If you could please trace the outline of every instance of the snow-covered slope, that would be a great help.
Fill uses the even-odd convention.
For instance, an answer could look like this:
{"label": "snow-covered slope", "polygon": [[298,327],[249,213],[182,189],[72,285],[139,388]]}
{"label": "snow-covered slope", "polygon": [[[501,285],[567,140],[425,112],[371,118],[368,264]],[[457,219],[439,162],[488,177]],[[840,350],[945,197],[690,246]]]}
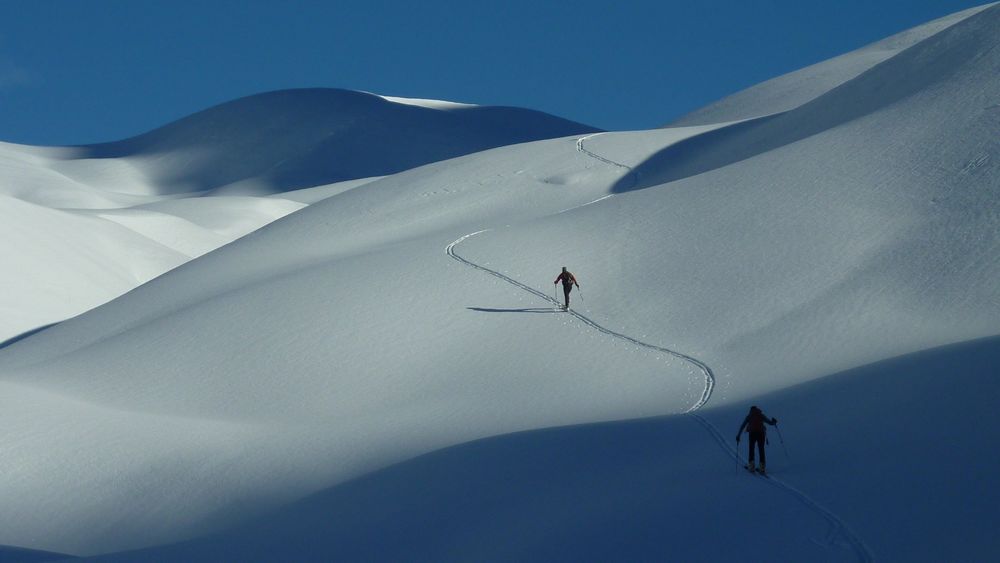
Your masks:
{"label": "snow-covered slope", "polygon": [[497,146],[596,130],[539,112],[514,108],[486,107],[392,98],[333,89],[275,91],[223,104],[135,138],[108,144],[73,148],[29,147],[0,143],[0,228],[3,232],[0,254],[6,269],[0,300],[0,342],[93,308],[194,257],[199,256],[319,199],[365,184],[369,178]]}
{"label": "snow-covered slope", "polygon": [[596,131],[591,127],[528,109],[423,102],[336,89],[304,89],[278,91],[247,97],[211,108],[140,136],[119,142],[81,148],[79,158],[118,158],[139,163],[154,180],[158,193],[221,190],[226,193],[274,193],[350,180],[391,174],[425,164],[510,144]]}
{"label": "snow-covered slope", "polygon": [[[67,150],[17,146],[0,143],[0,273],[0,342],[75,315],[102,304],[176,266],[231,241],[275,219],[305,206],[297,200],[276,197],[172,198],[120,192],[121,186],[133,186],[136,192],[150,191],[151,182],[134,166],[117,160],[83,162],[66,160]],[[80,177],[71,178],[62,172],[70,162]]]}
{"label": "snow-covered slope", "polygon": [[1000,519],[1000,509],[993,500],[997,485],[988,449],[1000,440],[996,427],[987,423],[1000,397],[995,380],[1000,344],[995,338],[881,362],[758,399],[768,413],[780,417],[781,439],[772,430],[768,455],[771,481],[746,474],[731,455],[732,434],[747,411],[738,405],[709,411],[703,419],[722,429],[725,446],[720,445],[697,419],[673,416],[549,429],[500,436],[440,450],[316,493],[249,525],[191,541],[99,558],[105,561],[315,560],[319,559],[460,561],[643,560],[722,561],[746,559],[772,561],[990,561],[996,551],[994,527]]}
{"label": "snow-covered slope", "polygon": [[931,36],[993,5],[987,4],[949,15],[905,31],[851,52],[767,81],[732,95],[686,115],[670,123],[672,127],[745,120],[779,113],[793,109],[856,77],[871,68]]}
{"label": "snow-covered slope", "polygon": [[[95,310],[0,349],[0,427],[4,428],[0,544],[123,560],[315,559],[462,560],[721,560],[746,559],[809,561],[990,559],[1000,515],[990,499],[1000,487],[990,457],[1000,433],[986,417],[998,397],[994,376],[1000,330],[1000,145],[995,133],[1000,125],[1000,7],[990,7],[948,26],[778,117],[640,132],[581,135],[502,147],[393,174],[332,195],[160,277]],[[770,481],[739,473],[732,435],[752,401],[782,421],[769,449]],[[582,283],[569,313],[555,311],[552,280],[566,264]]]}

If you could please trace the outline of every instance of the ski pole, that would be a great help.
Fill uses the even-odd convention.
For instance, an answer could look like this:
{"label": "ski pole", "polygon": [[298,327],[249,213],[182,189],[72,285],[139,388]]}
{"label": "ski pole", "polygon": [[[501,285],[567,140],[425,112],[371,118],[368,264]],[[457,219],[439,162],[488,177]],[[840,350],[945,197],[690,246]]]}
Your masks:
{"label": "ski pole", "polygon": [[737,441],[737,445],[735,450],[736,452],[736,462],[737,460],[736,468],[737,476],[739,476],[740,472],[741,459],[739,451],[739,446],[740,442],[738,438]]}
{"label": "ski pole", "polygon": [[580,296],[581,303],[585,301],[584,300],[582,293],[582,289],[578,286],[577,285],[578,292]]}
{"label": "ski pole", "polygon": [[776,425],[774,427],[777,432],[778,432],[779,438],[780,443],[782,444],[783,450],[787,460],[790,461],[790,457],[788,456],[787,449],[784,443],[783,438],[781,434],[780,428]]}

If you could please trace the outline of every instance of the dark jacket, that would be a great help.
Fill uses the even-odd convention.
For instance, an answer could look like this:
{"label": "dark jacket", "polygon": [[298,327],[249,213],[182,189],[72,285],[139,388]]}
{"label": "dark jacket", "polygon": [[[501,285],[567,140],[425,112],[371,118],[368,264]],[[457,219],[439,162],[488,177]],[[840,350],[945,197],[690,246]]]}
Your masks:
{"label": "dark jacket", "polygon": [[575,286],[579,287],[578,283],[575,277],[572,273],[568,271],[561,272],[554,282],[555,283],[561,282],[566,286],[577,285]]}
{"label": "dark jacket", "polygon": [[777,419],[767,417],[760,409],[754,407],[745,418],[738,431],[737,438],[738,441],[745,427],[749,433],[762,433],[766,434],[766,429],[765,424],[770,425],[776,425]]}

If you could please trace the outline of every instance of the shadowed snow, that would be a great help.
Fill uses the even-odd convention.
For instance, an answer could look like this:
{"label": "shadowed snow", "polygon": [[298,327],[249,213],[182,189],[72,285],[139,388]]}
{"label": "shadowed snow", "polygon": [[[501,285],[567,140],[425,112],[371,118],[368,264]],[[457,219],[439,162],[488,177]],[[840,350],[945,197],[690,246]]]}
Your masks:
{"label": "shadowed snow", "polygon": [[[393,173],[380,167],[422,134],[380,153],[396,136],[337,121],[333,130],[303,128],[309,135],[244,140],[252,125],[231,115],[293,94],[275,94],[234,102],[136,139],[86,150],[118,162],[90,172],[130,178],[137,170],[163,182],[102,197],[121,203],[73,213],[72,219],[159,238],[191,228],[234,237],[234,222],[283,206],[303,208],[141,285],[116,300],[0,348],[0,445],[6,478],[1,481],[0,544],[128,560],[416,559],[421,560],[734,560],[748,557],[788,561],[980,560],[992,558],[1000,515],[990,501],[998,486],[992,460],[1000,288],[1000,112],[1000,7],[993,6],[921,29],[880,60],[838,61],[853,70],[802,98],[760,87],[746,113],[737,107],[726,121],[651,131],[571,135],[494,148]],[[353,115],[387,107],[395,119],[509,119],[511,112],[399,105],[373,95],[308,91],[302,110],[251,121],[268,132],[330,103]],[[748,475],[736,465],[733,434],[751,402],[781,420],[767,454],[773,480]],[[360,156],[335,174],[364,176],[349,185],[309,186],[349,140]],[[553,280],[563,264],[579,278],[569,313],[547,311],[560,296]],[[194,188],[233,194],[232,206],[156,195]],[[61,156],[14,147],[3,152],[12,171]],[[62,168],[64,182],[46,197],[65,198],[84,177]],[[26,216],[69,212],[18,199]],[[145,262],[129,259],[115,274],[142,275]],[[275,155],[301,145],[316,148],[289,160]],[[18,255],[26,270],[57,266]],[[169,251],[196,250],[189,237]],[[451,129],[433,120],[429,136]],[[753,111],[784,106],[761,120]]]}

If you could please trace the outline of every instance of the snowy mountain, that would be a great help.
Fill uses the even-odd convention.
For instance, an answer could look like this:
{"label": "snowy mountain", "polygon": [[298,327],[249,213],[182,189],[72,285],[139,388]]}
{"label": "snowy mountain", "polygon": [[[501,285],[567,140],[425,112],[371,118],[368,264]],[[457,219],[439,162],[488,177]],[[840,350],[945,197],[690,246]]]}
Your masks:
{"label": "snowy mountain", "polygon": [[857,50],[767,81],[732,95],[684,116],[671,123],[672,127],[735,121],[779,113],[793,109],[856,77],[864,72],[937,33],[987,8],[991,5],[987,4],[949,15],[905,31]]}
{"label": "snowy mountain", "polygon": [[[690,125],[648,131],[576,134],[483,150],[339,187],[318,186],[296,201],[305,207],[167,272],[102,306],[0,349],[0,418],[4,471],[0,544],[114,560],[651,560],[902,561],[989,560],[995,556],[999,481],[989,460],[1000,433],[987,417],[1000,397],[996,376],[1000,346],[1000,5],[960,13],[887,41],[877,56],[867,48],[733,96]],[[161,197],[180,185],[224,192],[255,184],[266,194],[296,186],[255,163],[267,159],[221,133],[216,145],[163,143],[171,157],[232,163],[233,176],[213,177],[197,165],[137,196]],[[780,420],[768,449],[769,479],[743,472],[734,433],[751,403]],[[552,281],[564,264],[581,280],[568,312],[559,311]],[[790,95],[786,86],[824,67],[833,78]],[[367,162],[395,161],[389,141],[364,145]],[[130,154],[157,154],[153,147],[133,139]]]}
{"label": "snowy mountain", "polygon": [[395,98],[331,89],[275,91],[223,104],[132,139],[93,146],[56,148],[29,147],[0,143],[0,208],[3,261],[14,275],[6,276],[1,304],[0,342],[89,310],[191,259],[213,250],[313,201],[362,184],[375,177],[494,147],[597,130],[543,113],[518,108],[486,107]]}
{"label": "snowy mountain", "polygon": [[161,193],[219,190],[225,193],[274,193],[356,179],[388,175],[425,164],[505,145],[597,131],[593,128],[536,111],[519,108],[464,105],[414,101],[336,89],[300,89],[259,94],[217,106],[135,138],[80,149],[80,158],[120,158],[143,161]]}

